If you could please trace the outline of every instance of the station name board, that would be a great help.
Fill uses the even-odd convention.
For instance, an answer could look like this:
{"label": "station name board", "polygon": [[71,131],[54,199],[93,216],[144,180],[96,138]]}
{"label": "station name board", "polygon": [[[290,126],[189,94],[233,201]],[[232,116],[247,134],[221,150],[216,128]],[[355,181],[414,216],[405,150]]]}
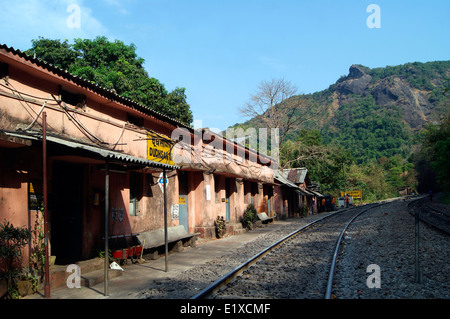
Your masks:
{"label": "station name board", "polygon": [[147,137],[147,159],[152,161],[170,165],[174,165],[172,150],[173,150],[173,144],[172,140],[160,135],[153,133],[148,132]]}
{"label": "station name board", "polygon": [[351,196],[355,199],[359,199],[362,200],[362,191],[360,190],[356,191],[353,191],[341,192],[341,197],[344,197],[346,193],[347,194],[349,195],[347,196]]}

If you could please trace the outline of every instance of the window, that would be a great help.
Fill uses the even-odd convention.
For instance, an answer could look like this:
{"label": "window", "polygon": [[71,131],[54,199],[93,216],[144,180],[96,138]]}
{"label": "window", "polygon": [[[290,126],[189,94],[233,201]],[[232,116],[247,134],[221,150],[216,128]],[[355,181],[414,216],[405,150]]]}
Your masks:
{"label": "window", "polygon": [[139,206],[139,202],[141,199],[143,195],[143,187],[142,176],[140,173],[134,172],[130,172],[130,178],[129,182],[130,186],[130,215],[133,216],[138,216],[140,212]]}
{"label": "window", "polygon": [[133,125],[140,127],[143,127],[144,125],[144,119],[141,117],[134,116],[130,114],[127,114],[127,121]]}
{"label": "window", "polygon": [[254,198],[257,193],[257,184],[253,182],[245,181],[244,184],[244,194],[245,198],[244,199],[244,203],[249,204],[254,204]]}
{"label": "window", "polygon": [[0,63],[0,79],[2,79],[8,77],[9,74],[8,69],[8,64],[4,63]]}
{"label": "window", "polygon": [[179,195],[187,195],[189,194],[188,187],[188,172],[184,171],[178,171],[179,192]]}
{"label": "window", "polygon": [[60,86],[60,91],[61,101],[62,101],[67,104],[80,108],[84,109],[86,105],[86,98],[85,96],[81,94],[73,93],[63,89]]}
{"label": "window", "polygon": [[246,181],[244,181],[244,202],[245,204],[249,204],[251,203],[250,198],[251,197],[250,182]]}
{"label": "window", "polygon": [[219,176],[215,175],[214,176],[214,181],[215,197],[215,201],[216,203],[220,202],[220,186],[219,184],[220,180]]}

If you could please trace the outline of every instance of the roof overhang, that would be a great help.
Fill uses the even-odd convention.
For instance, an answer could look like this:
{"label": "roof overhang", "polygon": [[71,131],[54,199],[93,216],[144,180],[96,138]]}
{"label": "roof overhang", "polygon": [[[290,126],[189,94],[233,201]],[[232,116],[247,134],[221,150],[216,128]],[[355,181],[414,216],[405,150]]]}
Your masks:
{"label": "roof overhang", "polygon": [[299,188],[300,189],[296,190],[300,195],[310,196],[314,196],[315,195],[311,192],[307,190]]}
{"label": "roof overhang", "polygon": [[30,140],[19,137],[10,136],[0,131],[0,147],[5,148],[18,148],[27,146],[31,146],[32,142]]}
{"label": "roof overhang", "polygon": [[[147,167],[171,170],[179,169],[179,167],[167,164],[157,162],[134,156],[117,151],[112,150],[98,146],[81,143],[82,142],[67,139],[52,135],[47,135],[46,138],[47,142],[74,150],[92,157],[117,164],[126,164],[132,166]],[[17,138],[23,140],[38,141],[42,141],[42,134],[38,133],[13,132],[4,131],[0,133],[12,138]]]}
{"label": "roof overhang", "polygon": [[320,193],[315,191],[314,191],[310,189],[308,189],[308,193],[309,192],[315,195],[316,196],[320,197],[324,197],[325,196]]}

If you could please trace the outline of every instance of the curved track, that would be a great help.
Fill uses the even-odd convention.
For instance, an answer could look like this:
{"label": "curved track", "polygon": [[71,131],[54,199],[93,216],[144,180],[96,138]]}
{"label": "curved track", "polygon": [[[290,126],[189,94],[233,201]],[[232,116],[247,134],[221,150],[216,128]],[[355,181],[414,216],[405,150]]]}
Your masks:
{"label": "curved track", "polygon": [[449,235],[450,235],[450,216],[448,212],[440,210],[430,205],[429,198],[428,196],[423,196],[408,204],[408,209],[412,215],[418,214],[418,219],[427,224]]}
{"label": "curved track", "polygon": [[296,230],[254,256],[215,282],[193,297],[193,299],[210,298],[297,298],[330,298],[335,263],[341,240],[348,226],[361,214],[383,204],[374,204],[340,211],[326,216]]}

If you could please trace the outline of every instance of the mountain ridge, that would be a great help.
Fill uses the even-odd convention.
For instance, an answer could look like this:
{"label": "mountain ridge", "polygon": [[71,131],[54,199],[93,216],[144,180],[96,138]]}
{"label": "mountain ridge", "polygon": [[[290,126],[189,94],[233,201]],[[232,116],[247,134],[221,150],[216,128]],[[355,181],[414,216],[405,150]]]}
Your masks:
{"label": "mountain ridge", "polygon": [[[333,84],[324,90],[309,94],[298,95],[291,98],[304,98],[312,111],[318,107],[324,106],[324,111],[318,116],[289,133],[287,139],[293,141],[299,139],[302,129],[320,131],[324,144],[335,144],[350,150],[358,163],[362,163],[377,160],[382,157],[391,157],[398,154],[405,158],[410,155],[416,134],[429,123],[438,123],[440,119],[449,115],[450,105],[450,93],[444,89],[449,86],[450,72],[450,61],[435,61],[423,63],[416,62],[395,66],[389,66],[382,68],[371,68],[358,64],[350,65],[348,76],[342,76]],[[255,127],[262,125],[254,118],[246,122],[232,126]]]}

